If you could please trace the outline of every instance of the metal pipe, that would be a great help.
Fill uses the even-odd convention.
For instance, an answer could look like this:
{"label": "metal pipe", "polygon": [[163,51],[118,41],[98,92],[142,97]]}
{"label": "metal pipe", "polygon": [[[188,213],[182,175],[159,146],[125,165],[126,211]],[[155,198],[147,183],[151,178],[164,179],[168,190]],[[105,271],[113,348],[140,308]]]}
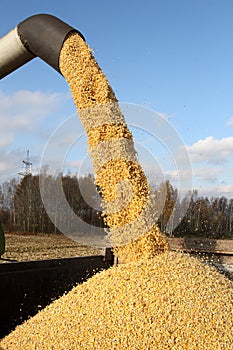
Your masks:
{"label": "metal pipe", "polygon": [[60,73],[59,64],[59,58],[61,49],[66,37],[70,32],[75,31],[85,40],[82,34],[71,26],[54,16],[46,14],[39,14],[30,17],[19,23],[17,27],[0,39],[0,80],[18,68],[36,57],[39,57]]}
{"label": "metal pipe", "polygon": [[17,28],[15,28],[6,35],[0,39],[0,77],[1,79],[9,74],[35,57],[35,56],[28,51],[23,45],[19,37],[17,32]]}

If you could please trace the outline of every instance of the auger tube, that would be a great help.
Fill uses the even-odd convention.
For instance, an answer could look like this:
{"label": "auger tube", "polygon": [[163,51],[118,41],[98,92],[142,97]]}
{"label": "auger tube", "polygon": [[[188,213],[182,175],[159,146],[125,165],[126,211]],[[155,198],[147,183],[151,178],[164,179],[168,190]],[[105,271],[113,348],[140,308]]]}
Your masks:
{"label": "auger tube", "polygon": [[17,27],[0,39],[0,80],[34,58],[39,57],[60,73],[59,64],[59,58],[61,49],[66,37],[70,32],[74,31],[80,35],[85,40],[83,36],[79,31],[56,17],[48,14],[37,14],[26,19],[17,25]]}

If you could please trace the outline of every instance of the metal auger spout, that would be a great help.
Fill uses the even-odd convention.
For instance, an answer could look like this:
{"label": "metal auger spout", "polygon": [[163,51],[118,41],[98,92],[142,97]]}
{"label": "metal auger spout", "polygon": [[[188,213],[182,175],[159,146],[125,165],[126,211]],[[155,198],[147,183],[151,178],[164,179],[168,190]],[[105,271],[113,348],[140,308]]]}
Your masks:
{"label": "metal auger spout", "polygon": [[71,26],[54,16],[46,14],[37,14],[26,19],[20,23],[11,31],[0,39],[0,80],[34,58],[39,57],[60,73],[59,64],[59,58],[61,49],[66,37],[70,32],[74,31],[80,35],[85,40],[82,34]]}

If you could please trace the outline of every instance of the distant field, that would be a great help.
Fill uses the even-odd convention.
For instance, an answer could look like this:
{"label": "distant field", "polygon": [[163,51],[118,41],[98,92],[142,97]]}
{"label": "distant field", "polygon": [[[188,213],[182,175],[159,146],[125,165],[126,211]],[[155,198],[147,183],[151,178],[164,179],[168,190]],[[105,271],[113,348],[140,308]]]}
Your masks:
{"label": "distant field", "polygon": [[0,261],[0,263],[4,263],[12,261],[21,261],[38,260],[58,258],[65,258],[69,257],[82,256],[97,255],[102,253],[101,249],[80,245],[63,235],[47,234],[36,234],[5,233],[6,246],[6,250]]}

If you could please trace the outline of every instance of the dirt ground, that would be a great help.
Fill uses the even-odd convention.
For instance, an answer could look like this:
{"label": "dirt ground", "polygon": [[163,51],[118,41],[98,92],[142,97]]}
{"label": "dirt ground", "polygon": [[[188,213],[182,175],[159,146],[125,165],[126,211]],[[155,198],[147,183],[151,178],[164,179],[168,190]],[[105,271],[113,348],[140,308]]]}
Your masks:
{"label": "dirt ground", "polygon": [[63,258],[81,256],[85,256],[98,255],[104,252],[98,248],[81,245],[73,241],[64,235],[60,234],[39,234],[5,233],[6,249],[0,260],[0,263],[7,263],[15,261],[21,261],[38,260],[58,258]]}

